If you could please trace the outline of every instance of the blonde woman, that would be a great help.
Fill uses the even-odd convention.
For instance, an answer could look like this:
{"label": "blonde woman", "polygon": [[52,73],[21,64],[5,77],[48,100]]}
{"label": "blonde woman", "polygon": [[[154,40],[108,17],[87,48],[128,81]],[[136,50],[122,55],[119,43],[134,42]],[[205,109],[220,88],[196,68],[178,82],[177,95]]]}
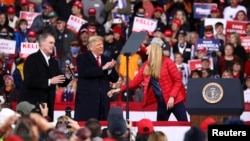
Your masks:
{"label": "blonde woman", "polygon": [[[164,56],[161,46],[163,45],[163,41],[158,38],[154,38],[151,42],[151,44],[147,47],[147,51],[148,59],[139,70],[137,74],[134,79],[129,82],[129,89],[133,89],[139,87],[142,82],[144,82],[144,89],[143,96],[144,94],[143,105],[146,106],[152,104],[157,103],[157,121],[167,121],[171,113],[173,113],[178,121],[187,121],[187,117],[184,102],[186,95],[184,86],[183,86],[181,77],[175,64],[172,60]],[[126,90],[126,85],[123,85],[119,88],[108,91],[108,96],[111,97],[115,94]]]}

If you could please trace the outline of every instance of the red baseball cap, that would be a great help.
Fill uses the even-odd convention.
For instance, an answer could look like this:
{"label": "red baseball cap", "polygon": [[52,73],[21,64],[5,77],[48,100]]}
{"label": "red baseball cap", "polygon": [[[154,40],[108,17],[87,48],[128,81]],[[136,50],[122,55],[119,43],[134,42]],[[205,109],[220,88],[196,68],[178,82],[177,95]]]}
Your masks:
{"label": "red baseball cap", "polygon": [[213,124],[217,121],[213,118],[211,117],[207,117],[209,118],[204,119],[201,123],[200,127],[203,132],[207,132],[208,126],[209,125]]}
{"label": "red baseball cap", "polygon": [[16,12],[16,10],[14,6],[10,6],[8,7],[6,12],[8,13],[6,14],[15,14]]}
{"label": "red baseball cap", "polygon": [[88,14],[91,15],[96,15],[96,9],[94,8],[89,8],[88,10]]}
{"label": "red baseball cap", "polygon": [[13,76],[7,74],[3,76],[3,80],[6,80],[7,78],[13,81],[14,80]]}
{"label": "red baseball cap", "polygon": [[218,7],[212,7],[211,9],[211,13],[217,12],[215,13],[219,12],[219,11]]}
{"label": "red baseball cap", "polygon": [[173,34],[172,30],[168,29],[164,31],[164,36],[168,37],[172,37],[173,35]]}
{"label": "red baseball cap", "polygon": [[88,33],[91,33],[92,34],[96,32],[96,27],[90,26],[92,27],[88,27]]}
{"label": "red baseball cap", "polygon": [[154,11],[156,12],[159,11],[162,13],[164,12],[164,9],[162,7],[158,6],[157,6]]}
{"label": "red baseball cap", "polygon": [[181,25],[181,20],[177,18],[175,18],[172,23],[173,25],[173,23],[177,24],[177,25],[180,29]]}
{"label": "red baseball cap", "polygon": [[115,26],[113,29],[114,34],[115,33],[119,33],[117,34],[122,35],[122,28],[118,26]]}
{"label": "red baseball cap", "polygon": [[152,121],[150,119],[145,118],[141,119],[140,121],[138,121],[137,125],[138,133],[141,134],[149,134],[153,132],[154,131],[154,127]]}
{"label": "red baseball cap", "polygon": [[29,3],[28,0],[20,0],[20,3],[23,7],[23,5],[27,5]]}
{"label": "red baseball cap", "polygon": [[29,30],[28,33],[28,37],[37,37],[37,35],[35,31],[33,30]]}
{"label": "red baseball cap", "polygon": [[83,4],[80,2],[82,1],[76,0],[73,5],[74,6],[78,7],[79,8],[83,8]]}
{"label": "red baseball cap", "polygon": [[206,52],[206,50],[207,52],[206,47],[201,47],[196,49],[198,50],[196,51]]}

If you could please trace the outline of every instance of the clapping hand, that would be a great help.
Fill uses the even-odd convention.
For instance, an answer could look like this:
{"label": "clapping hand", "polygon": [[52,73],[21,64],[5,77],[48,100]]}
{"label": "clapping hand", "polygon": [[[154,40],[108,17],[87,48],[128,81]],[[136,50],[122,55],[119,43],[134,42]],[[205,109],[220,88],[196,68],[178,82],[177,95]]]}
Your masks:
{"label": "clapping hand", "polygon": [[111,69],[115,66],[116,62],[113,58],[111,61],[106,63],[102,68],[104,70]]}
{"label": "clapping hand", "polygon": [[120,92],[122,90],[119,88],[114,89],[110,90],[107,94],[109,98],[110,96],[110,98],[114,95]]}

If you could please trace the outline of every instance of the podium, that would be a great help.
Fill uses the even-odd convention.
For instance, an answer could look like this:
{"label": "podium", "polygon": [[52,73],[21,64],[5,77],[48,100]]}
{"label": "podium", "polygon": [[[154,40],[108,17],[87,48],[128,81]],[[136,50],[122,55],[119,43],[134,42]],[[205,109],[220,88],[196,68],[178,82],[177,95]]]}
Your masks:
{"label": "podium", "polygon": [[190,121],[192,126],[200,126],[201,122],[208,117],[211,117],[215,119],[217,123],[221,123],[225,118],[236,117],[240,117],[244,110],[244,100],[243,89],[239,80],[234,78],[223,78],[213,79],[208,78],[206,79],[202,78],[192,79],[192,78],[188,80],[187,90],[186,109],[190,116]]}

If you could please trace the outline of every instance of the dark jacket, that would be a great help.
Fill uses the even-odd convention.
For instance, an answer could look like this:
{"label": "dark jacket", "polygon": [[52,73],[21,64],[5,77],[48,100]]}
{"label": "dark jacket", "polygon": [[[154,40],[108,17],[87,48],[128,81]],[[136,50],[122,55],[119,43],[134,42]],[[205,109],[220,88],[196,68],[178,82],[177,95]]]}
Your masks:
{"label": "dark jacket", "polygon": [[[110,107],[110,99],[107,95],[107,93],[110,89],[110,82],[116,82],[118,79],[118,74],[114,68],[112,70],[110,74],[109,75],[107,70],[103,71],[101,67],[98,67],[98,65],[96,59],[92,53],[88,52],[83,54],[78,55],[77,59],[78,79],[76,94],[75,101],[75,112],[74,119],[78,121],[88,120],[90,118],[95,118],[99,120],[106,120]],[[102,66],[106,64],[107,62],[111,60],[103,55],[102,54],[101,59]],[[102,116],[100,116],[100,111],[102,112]]]}
{"label": "dark jacket", "polygon": [[[53,77],[62,74],[59,67],[58,63],[55,58],[51,58],[49,62],[50,65],[48,66],[45,59],[40,50],[39,51],[33,54],[29,55],[25,62],[24,67],[24,79],[19,97],[19,101],[27,101],[33,104],[36,104],[40,102],[45,102],[48,104],[49,112],[49,118],[50,116],[53,121],[54,104],[55,96],[56,85],[48,85],[48,80]],[[70,79],[66,79],[66,81],[60,86],[66,86],[70,81]]]}

